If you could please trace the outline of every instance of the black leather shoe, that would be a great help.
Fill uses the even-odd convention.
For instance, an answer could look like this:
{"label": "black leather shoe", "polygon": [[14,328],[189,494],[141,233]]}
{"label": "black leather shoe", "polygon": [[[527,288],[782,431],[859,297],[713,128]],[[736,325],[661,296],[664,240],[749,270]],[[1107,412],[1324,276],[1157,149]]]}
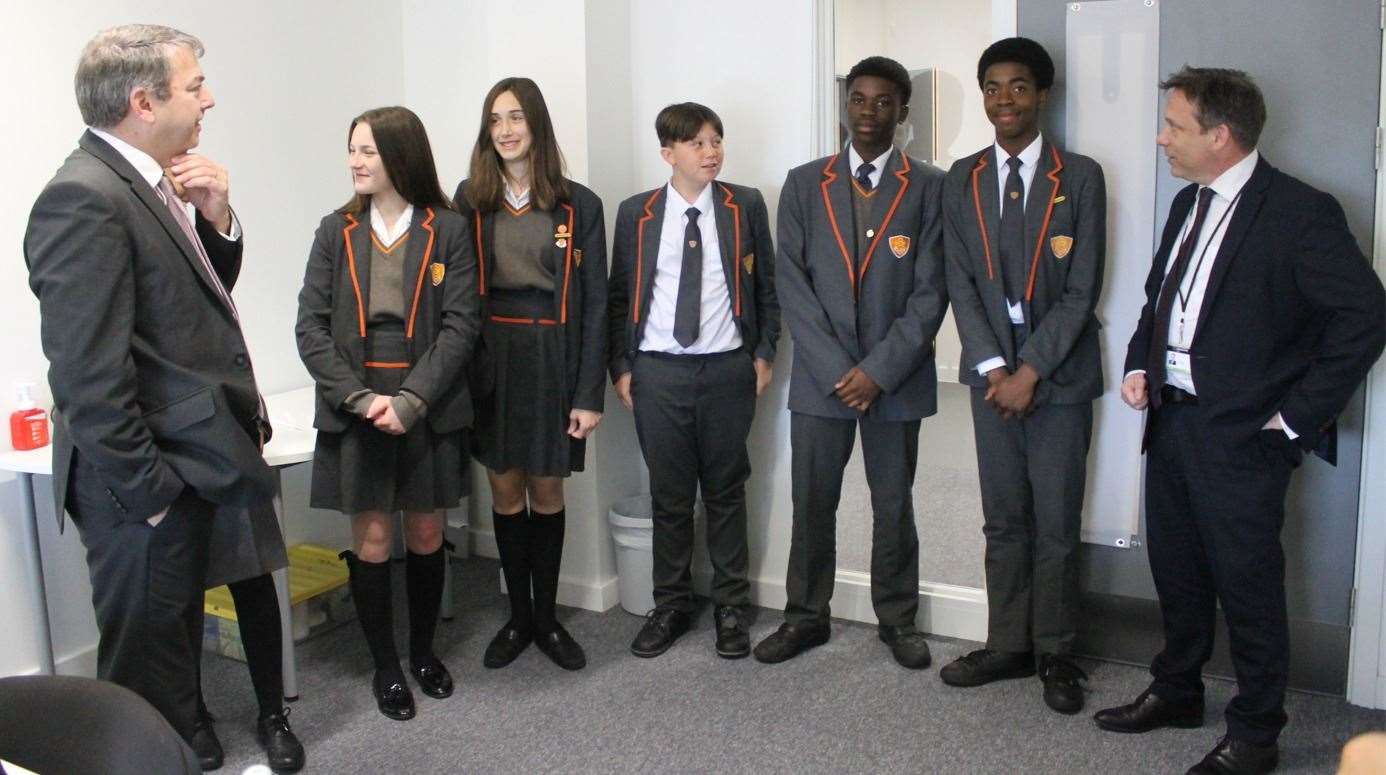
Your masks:
{"label": "black leather shoe", "polygon": [[1188,770],[1186,775],[1259,775],[1272,772],[1278,764],[1278,746],[1274,743],[1267,745],[1258,745],[1225,736],[1198,764]]}
{"label": "black leather shoe", "polygon": [[393,676],[384,671],[376,670],[373,680],[373,689],[380,712],[389,718],[402,721],[412,719],[416,711],[412,693],[405,682],[403,675],[396,670]]}
{"label": "black leather shoe", "polygon": [[1084,702],[1084,684],[1087,680],[1087,674],[1063,656],[1046,654],[1039,657],[1038,675],[1043,683],[1043,699],[1050,708],[1057,712],[1065,714],[1075,714],[1082,709]]}
{"label": "black leather shoe", "polygon": [[985,649],[972,651],[940,669],[939,675],[945,684],[960,687],[972,687],[986,684],[998,680],[1021,678],[1035,675],[1035,665],[1033,655],[1027,652],[1023,653],[1004,652]]}
{"label": "black leather shoe", "polygon": [[750,654],[750,641],[744,622],[744,612],[736,606],[718,606],[713,610],[716,627],[716,652],[721,658],[734,659],[744,658]]}
{"label": "black leather shoe", "polygon": [[647,615],[646,621],[629,648],[635,656],[645,658],[655,657],[667,651],[678,637],[687,632],[691,624],[689,614],[670,608],[657,608]]}
{"label": "black leather shoe", "polygon": [[1124,733],[1142,733],[1163,727],[1194,728],[1203,726],[1203,701],[1172,703],[1162,699],[1147,689],[1138,696],[1132,703],[1099,711],[1093,717],[1098,726],[1109,731]]}
{"label": "black leather shoe", "polygon": [[878,629],[878,636],[880,640],[890,646],[893,657],[901,666],[911,669],[922,669],[928,667],[931,662],[930,650],[924,635],[918,632],[913,625],[895,626],[880,625]]}
{"label": "black leather shoe", "polygon": [[573,671],[579,670],[586,666],[587,662],[583,649],[560,624],[555,623],[553,631],[539,634],[535,637],[535,645],[556,664],[563,669]]}
{"label": "black leather shoe", "polygon": [[300,771],[305,763],[305,750],[290,728],[287,719],[290,709],[284,708],[281,712],[262,717],[257,721],[257,741],[264,750],[271,770],[277,773],[291,773]]}
{"label": "black leather shoe", "polygon": [[827,643],[830,636],[830,625],[826,622],[805,623],[797,625],[784,621],[776,631],[761,641],[754,649],[754,656],[760,662],[770,664],[783,662],[808,649]]}
{"label": "black leather shoe", "polygon": [[188,741],[190,746],[198,758],[200,767],[204,771],[216,770],[223,766],[224,754],[221,744],[215,733],[213,725],[214,719],[210,713],[202,712],[197,719],[192,738]]}
{"label": "black leather shoe", "polygon": [[515,660],[532,642],[532,633],[507,623],[493,638],[485,650],[483,661],[485,667],[494,669],[505,667]]}
{"label": "black leather shoe", "polygon": [[451,696],[454,690],[454,682],[448,670],[435,655],[415,661],[411,659],[410,670],[425,695],[436,699],[442,699]]}

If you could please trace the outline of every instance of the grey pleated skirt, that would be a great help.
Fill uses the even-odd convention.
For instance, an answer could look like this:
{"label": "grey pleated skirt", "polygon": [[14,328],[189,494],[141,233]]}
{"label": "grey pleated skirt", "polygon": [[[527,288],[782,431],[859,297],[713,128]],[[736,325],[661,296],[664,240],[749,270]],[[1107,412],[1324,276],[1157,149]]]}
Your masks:
{"label": "grey pleated skirt", "polygon": [[560,330],[554,315],[552,293],[541,291],[508,291],[493,289],[488,296],[488,315],[484,323],[473,382],[475,416],[472,450],[477,459],[496,473],[519,468],[531,475],[565,477],[584,468],[585,441],[568,437],[569,398],[563,384]]}
{"label": "grey pleated skirt", "polygon": [[[367,510],[396,511],[426,511],[458,506],[461,497],[469,494],[469,479],[465,471],[467,452],[464,432],[435,433],[423,416],[401,437],[378,431],[370,422],[360,418],[340,434],[318,431],[309,504],[315,508],[332,509],[351,515]],[[366,367],[366,386],[380,395],[395,396],[409,374],[409,353],[402,331],[371,331],[371,363],[391,365]]]}

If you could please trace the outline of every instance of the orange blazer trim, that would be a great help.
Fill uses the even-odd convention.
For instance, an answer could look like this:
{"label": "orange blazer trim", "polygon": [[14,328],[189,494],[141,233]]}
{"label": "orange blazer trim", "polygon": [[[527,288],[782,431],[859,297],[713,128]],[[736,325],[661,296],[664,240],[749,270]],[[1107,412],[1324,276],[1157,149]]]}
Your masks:
{"label": "orange blazer trim", "polygon": [[436,234],[431,224],[435,218],[435,211],[431,207],[425,209],[426,215],[420,226],[430,235],[421,262],[406,331],[406,338],[413,339],[416,316],[419,306],[424,277],[428,274],[431,255],[435,242]]}
{"label": "orange blazer trim", "polygon": [[824,179],[820,185],[822,196],[833,233],[839,246],[853,291],[854,298],[859,298],[861,281],[869,267],[876,249],[909,186],[908,174],[911,169],[908,156],[900,151],[902,167],[893,174],[902,184],[869,246],[859,276],[854,272],[852,259],[841,233],[829,195],[829,185],[839,177],[831,169],[841,154],[837,154],[829,159],[823,170]]}
{"label": "orange blazer trim", "polygon": [[563,287],[560,306],[560,322],[566,325],[567,319],[567,302],[571,272],[573,252],[576,235],[574,230],[575,222],[575,208],[570,204],[560,202],[560,206],[567,210],[568,214],[567,227],[568,238],[565,253]]}
{"label": "orange blazer trim", "polygon": [[[1028,302],[1032,300],[1040,258],[1050,225],[1055,201],[1061,182],[1060,173],[1063,168],[1062,159],[1055,146],[1049,145],[1055,167],[1045,175],[1052,182],[1052,186],[1038,238],[1033,253],[1028,275],[1024,300]],[[984,152],[972,170],[972,183],[974,204],[985,255],[988,280],[995,280],[990,247],[984,218],[982,212],[978,179],[981,171],[988,166],[986,153]]]}
{"label": "orange blazer trim", "polygon": [[478,258],[478,277],[479,295],[484,297],[486,293],[485,259],[483,243],[483,237],[482,216],[479,209],[473,209],[473,216],[477,256]]}
{"label": "orange blazer trim", "polygon": [[1033,254],[1026,291],[1026,300],[1031,301],[1037,275],[1037,271],[1044,243],[1046,241],[1056,197],[1060,187],[1060,179],[1059,174],[1063,168],[1062,160],[1055,146],[1051,145],[1050,148],[1054,163],[1054,167],[1047,175],[1048,179],[1052,181],[1052,187],[1039,235]]}
{"label": "orange blazer trim", "polygon": [[359,222],[351,213],[346,213],[344,217],[349,224],[343,229],[343,237],[347,253],[349,270],[357,304],[359,329],[360,336],[364,339],[366,335],[365,306],[357,274],[355,258],[350,234],[359,226]]}
{"label": "orange blazer trim", "polygon": [[654,191],[644,204],[644,215],[639,219],[637,227],[637,257],[634,289],[633,293],[632,316],[633,322],[638,324],[640,319],[640,305],[643,293],[643,284],[642,280],[643,268],[643,233],[646,223],[654,218],[651,208],[656,200],[665,188],[661,186]]}
{"label": "orange blazer trim", "polygon": [[[909,187],[908,174],[911,169],[908,156],[900,151],[902,167],[894,173],[901,185],[888,211],[880,225],[877,229],[876,234],[869,247],[858,279],[859,283],[864,277],[870,265],[875,251],[895,213],[901,200]],[[855,287],[855,295],[859,298],[860,284]]]}
{"label": "orange blazer trim", "polygon": [[735,278],[735,288],[734,315],[739,318],[742,314],[741,289],[740,275],[741,255],[740,207],[733,202],[734,197],[730,188],[723,184],[719,184],[725,193],[724,204],[732,211],[734,220],[734,250],[732,254],[733,277]]}
{"label": "orange blazer trim", "polygon": [[857,280],[851,256],[840,231],[830,199],[829,192],[829,187],[838,177],[832,169],[840,155],[840,153],[830,157],[822,171],[825,179],[821,182],[820,187],[822,197],[831,227],[841,252],[850,283],[855,297]]}

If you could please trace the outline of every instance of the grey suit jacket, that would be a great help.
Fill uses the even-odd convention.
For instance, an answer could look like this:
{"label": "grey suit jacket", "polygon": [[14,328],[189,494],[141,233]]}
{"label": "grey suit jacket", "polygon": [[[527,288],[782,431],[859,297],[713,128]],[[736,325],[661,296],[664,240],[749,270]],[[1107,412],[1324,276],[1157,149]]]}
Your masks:
{"label": "grey suit jacket", "polygon": [[[244,338],[232,310],[222,302],[194,249],[153,189],[115,149],[89,132],[36,199],[23,243],[31,288],[40,301],[42,345],[50,364],[49,380],[55,402],[54,489],[60,527],[74,449],[95,467],[114,509],[126,520],[142,520],[167,508],[187,486],[204,499],[220,504],[248,505],[269,500],[275,489],[273,476],[258,452],[258,394]],[[230,289],[239,272],[242,244],[226,241],[198,214],[196,229],[223,284]]]}
{"label": "grey suit jacket", "polygon": [[998,252],[1000,219],[997,169],[994,146],[954,163],[944,186],[945,246],[948,288],[962,343],[960,382],[975,387],[987,387],[987,379],[976,371],[977,364],[1001,356],[1011,371],[1028,362],[1042,377],[1035,394],[1035,403],[1079,403],[1098,398],[1104,389],[1099,346],[1100,323],[1094,311],[1102,288],[1105,258],[1106,208],[1105,183],[1101,167],[1089,157],[1061,151],[1046,140],[1025,202],[1025,246],[1031,254],[1026,297],[1022,300],[1027,338],[1017,353],[1005,296],[1004,269]]}
{"label": "grey suit jacket", "polygon": [[853,419],[863,416],[836,397],[833,386],[851,367],[860,366],[883,390],[867,414],[874,419],[896,421],[919,419],[936,413],[936,371],[934,361],[934,340],[947,306],[942,253],[941,192],[944,172],[903,154],[897,149],[891,154],[872,200],[870,223],[856,226],[871,229],[875,240],[862,260],[856,258],[850,170],[845,152],[797,167],[789,172],[781,196],[778,215],[777,294],[795,346],[788,403],[790,411],[831,418]]}

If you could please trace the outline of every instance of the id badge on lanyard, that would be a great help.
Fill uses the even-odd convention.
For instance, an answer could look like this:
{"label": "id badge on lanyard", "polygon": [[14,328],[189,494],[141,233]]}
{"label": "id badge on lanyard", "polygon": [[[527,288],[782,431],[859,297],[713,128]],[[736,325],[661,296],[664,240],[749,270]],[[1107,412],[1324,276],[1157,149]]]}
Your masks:
{"label": "id badge on lanyard", "polygon": [[1192,385],[1191,365],[1190,354],[1187,348],[1168,346],[1166,353],[1166,372],[1169,377],[1177,377],[1180,383],[1187,385]]}

